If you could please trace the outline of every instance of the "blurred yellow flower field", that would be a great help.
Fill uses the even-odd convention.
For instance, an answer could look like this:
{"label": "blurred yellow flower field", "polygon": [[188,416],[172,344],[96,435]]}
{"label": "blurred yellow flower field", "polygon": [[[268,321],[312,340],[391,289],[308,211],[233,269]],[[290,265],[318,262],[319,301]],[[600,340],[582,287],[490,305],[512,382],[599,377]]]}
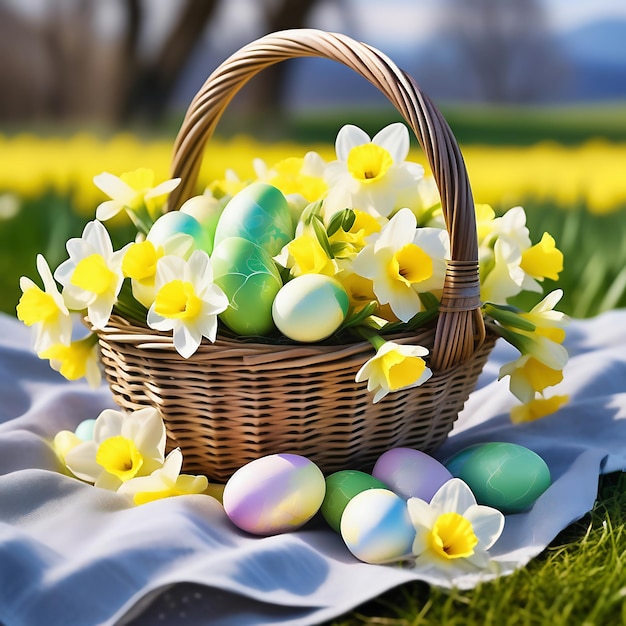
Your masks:
{"label": "blurred yellow flower field", "polygon": [[[575,146],[544,142],[529,146],[492,146],[470,145],[462,147],[476,201],[503,208],[534,201],[553,204],[565,209],[582,206],[595,215],[608,213],[626,205],[626,143],[612,143],[600,140],[591,140]],[[153,169],[158,180],[167,178],[173,143],[171,139],[143,139],[131,134],[121,133],[105,139],[85,133],[65,138],[57,137],[44,138],[29,134],[20,134],[10,137],[0,136],[0,193],[11,192],[21,198],[32,199],[50,191],[63,195],[70,194],[76,210],[83,215],[91,215],[102,194],[93,184],[93,177],[104,170],[116,174],[134,169],[139,165]],[[226,163],[241,178],[253,176],[252,161],[259,156],[269,165],[295,154],[303,155],[308,150],[317,150],[324,159],[334,159],[334,146],[325,144],[303,146],[289,142],[263,144],[241,135],[231,140],[213,139],[207,151],[200,176],[201,185],[223,177]],[[409,158],[425,164],[425,160],[419,149],[413,149]]]}

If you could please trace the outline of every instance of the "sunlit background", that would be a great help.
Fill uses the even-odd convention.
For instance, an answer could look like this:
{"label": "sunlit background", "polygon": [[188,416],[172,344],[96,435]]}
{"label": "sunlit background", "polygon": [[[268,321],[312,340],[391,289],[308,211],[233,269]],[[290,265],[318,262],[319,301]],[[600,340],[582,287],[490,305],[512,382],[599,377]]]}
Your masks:
{"label": "sunlit background", "polygon": [[[554,235],[566,258],[561,283],[566,293],[562,306],[573,315],[583,317],[626,304],[626,32],[626,3],[621,0],[183,0],[0,0],[0,310],[14,315],[21,275],[35,276],[35,254],[42,251],[53,266],[65,258],[64,244],[69,236],[78,236],[103,197],[91,181],[102,170],[117,174],[140,167],[151,167],[161,179],[167,178],[173,141],[186,106],[212,70],[233,51],[261,34],[286,28],[312,27],[342,32],[379,48],[411,74],[440,107],[462,146],[476,200],[489,203],[500,212],[521,203],[528,213],[531,231],[539,238],[544,229]],[[252,175],[252,159],[258,155],[270,164],[286,156],[301,156],[312,147],[332,160],[334,136],[341,125],[352,121],[372,133],[399,117],[370,84],[335,62],[310,59],[286,62],[262,73],[232,102],[208,150],[201,177],[203,183],[222,177],[227,166],[243,177]],[[416,144],[412,158],[424,161]]]}

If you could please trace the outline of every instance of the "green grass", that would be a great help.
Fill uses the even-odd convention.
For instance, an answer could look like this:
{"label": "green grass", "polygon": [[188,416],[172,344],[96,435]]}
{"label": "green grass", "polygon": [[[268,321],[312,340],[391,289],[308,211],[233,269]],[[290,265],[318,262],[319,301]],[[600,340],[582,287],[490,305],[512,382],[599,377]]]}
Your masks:
{"label": "green grass", "polygon": [[[550,140],[566,145],[574,145],[593,138],[601,138],[611,141],[626,141],[626,103],[603,105],[571,106],[489,106],[455,105],[442,103],[440,109],[460,144],[531,145],[540,141]],[[242,118],[227,111],[218,127],[218,134],[227,135],[245,132],[266,140],[289,139],[308,144],[319,142],[334,142],[338,127],[345,123],[355,124],[372,135],[389,123],[402,120],[398,112],[390,105],[378,108],[325,109],[282,116],[277,120],[270,116]],[[171,128],[175,131],[181,120],[177,117],[172,119]]]}
{"label": "green grass", "polygon": [[601,477],[598,502],[592,512],[562,532],[542,554],[511,575],[479,586],[469,591],[446,591],[418,582],[403,585],[360,607],[349,614],[332,622],[332,626],[360,626],[367,625],[396,626],[611,626],[626,623],[626,474],[619,473]]}

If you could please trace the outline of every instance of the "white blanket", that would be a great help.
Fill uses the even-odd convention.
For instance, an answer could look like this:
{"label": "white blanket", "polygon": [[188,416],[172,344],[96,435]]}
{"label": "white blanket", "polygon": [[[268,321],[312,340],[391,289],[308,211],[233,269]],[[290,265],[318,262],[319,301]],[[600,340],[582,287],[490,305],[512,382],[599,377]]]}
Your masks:
{"label": "white blanket", "polygon": [[[329,620],[393,587],[421,576],[404,567],[367,565],[353,558],[337,535],[318,517],[297,532],[264,538],[251,536],[232,527],[216,500],[202,495],[172,498],[134,507],[122,496],[90,486],[59,473],[56,459],[49,442],[60,429],[74,429],[82,419],[95,418],[102,409],[114,405],[107,387],[91,391],[85,384],[66,382],[30,351],[30,332],[13,318],[0,315],[0,622],[6,626],[70,626],[166,623],[228,625],[315,624]],[[571,324],[566,343],[571,355],[563,381],[554,392],[571,394],[570,403],[556,414],[533,423],[512,426],[507,411],[516,402],[508,391],[507,381],[495,382],[500,364],[517,356],[507,344],[499,342],[452,434],[438,455],[441,459],[472,443],[504,440],[524,445],[538,452],[548,463],[555,482],[528,513],[507,516],[505,531],[492,551],[504,575],[528,563],[564,528],[593,508],[600,473],[626,469],[626,310]],[[469,588],[477,583],[477,577],[466,575],[452,581],[432,576],[423,579],[435,585]]]}

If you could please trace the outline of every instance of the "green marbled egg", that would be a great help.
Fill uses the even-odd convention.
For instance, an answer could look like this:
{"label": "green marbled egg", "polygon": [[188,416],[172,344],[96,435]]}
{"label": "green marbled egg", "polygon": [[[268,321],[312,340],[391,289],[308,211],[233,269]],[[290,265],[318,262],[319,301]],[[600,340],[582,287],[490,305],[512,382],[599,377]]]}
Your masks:
{"label": "green marbled egg", "polygon": [[223,240],[215,246],[211,259],[215,283],[222,289],[229,299],[229,306],[219,317],[232,331],[240,335],[266,335],[274,329],[272,314],[272,305],[276,294],[282,286],[282,280],[276,265],[270,255],[261,247],[246,239],[239,237],[231,237]]}
{"label": "green marbled egg", "polygon": [[253,183],[240,191],[227,203],[222,212],[215,231],[214,245],[217,246],[222,241],[231,237],[240,237],[250,240],[266,250],[272,256],[277,255],[285,245],[292,240],[295,230],[288,203],[282,192],[275,187],[265,183]]}
{"label": "green marbled egg", "polygon": [[487,505],[506,513],[517,513],[530,507],[551,484],[551,476],[548,466],[540,456],[526,447],[506,442],[491,442],[472,446],[462,450],[446,461],[445,465],[452,475],[463,480],[473,492],[479,504]]}

